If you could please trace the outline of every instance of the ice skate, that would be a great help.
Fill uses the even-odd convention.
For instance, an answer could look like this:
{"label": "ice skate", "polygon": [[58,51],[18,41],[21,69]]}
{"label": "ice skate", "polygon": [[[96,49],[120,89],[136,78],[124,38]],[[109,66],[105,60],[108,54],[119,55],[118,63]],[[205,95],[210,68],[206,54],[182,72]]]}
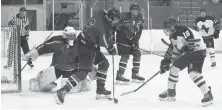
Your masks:
{"label": "ice skate", "polygon": [[211,92],[211,87],[208,88],[210,89],[205,95],[204,93],[204,97],[201,101],[203,105],[203,107],[205,107],[210,106],[213,102],[213,96]]}
{"label": "ice skate", "polygon": [[216,62],[212,62],[211,67],[214,68],[216,67]]}
{"label": "ice skate", "polygon": [[66,94],[67,94],[67,90],[66,92],[65,87],[62,88],[56,91],[55,97],[57,105],[58,103],[59,105],[64,103],[64,99]]}
{"label": "ice skate", "polygon": [[160,94],[159,95],[159,100],[162,101],[171,101],[169,102],[173,101],[176,101],[175,95],[176,97],[176,93],[175,89],[167,89],[167,90]]}
{"label": "ice skate", "polygon": [[116,82],[116,84],[121,85],[128,85],[130,82],[130,80],[126,78],[123,77],[123,74],[119,73],[119,71],[117,71]]}
{"label": "ice skate", "polygon": [[133,73],[132,76],[132,83],[143,83],[145,79],[145,78],[141,76],[137,73]]}
{"label": "ice skate", "polygon": [[96,95],[97,93],[96,98],[97,100],[108,99],[108,100],[112,98],[110,98],[111,93],[112,92],[107,90],[104,88],[98,88],[97,86]]}

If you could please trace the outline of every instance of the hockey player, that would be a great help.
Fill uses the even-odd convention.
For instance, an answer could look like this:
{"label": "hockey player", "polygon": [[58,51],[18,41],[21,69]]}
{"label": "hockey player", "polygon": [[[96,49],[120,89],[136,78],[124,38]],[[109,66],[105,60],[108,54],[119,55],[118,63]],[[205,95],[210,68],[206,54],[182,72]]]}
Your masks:
{"label": "hockey player", "polygon": [[[213,101],[213,97],[211,91],[211,87],[208,86],[205,81],[202,75],[202,68],[206,54],[206,47],[202,39],[200,34],[196,31],[184,26],[178,25],[177,21],[175,18],[171,17],[164,20],[164,31],[169,37],[171,43],[168,48],[168,49],[165,54],[165,58],[161,61],[161,67],[160,65],[161,74],[162,74],[169,70],[170,71],[168,79],[168,89],[159,95],[160,100],[162,100],[175,101],[176,93],[176,83],[178,82],[179,78],[179,72],[183,70],[184,68],[188,67],[188,73],[191,79],[199,88],[204,95],[203,99],[200,101],[202,102],[204,106],[210,105]],[[180,57],[172,63],[174,64],[170,68],[169,65],[171,61],[178,57],[179,55]],[[183,53],[186,52],[187,54],[180,56]]]}
{"label": "hockey player", "polygon": [[[77,34],[76,30],[72,27],[66,27],[64,30],[63,35],[54,36],[48,40],[43,44],[36,48],[34,48],[30,51],[24,56],[23,60],[28,60],[30,59],[34,60],[40,55],[48,53],[53,53],[52,62],[49,68],[47,68],[39,72],[38,75],[30,80],[30,90],[35,91],[45,92],[49,92],[58,85],[54,82],[62,76],[62,78],[68,78],[74,73],[78,71],[77,64],[78,63],[74,61],[77,60],[77,54],[76,49],[77,51],[75,44],[77,44],[76,38]],[[89,90],[91,85],[91,81],[87,79],[85,79],[79,83],[78,88],[75,88],[75,91]],[[75,58],[72,58],[72,54],[73,56]]]}
{"label": "hockey player", "polygon": [[215,67],[216,66],[216,62],[214,48],[214,39],[218,39],[219,37],[220,29],[220,25],[219,21],[217,21],[214,17],[210,16],[207,16],[206,13],[205,9],[201,9],[200,12],[200,17],[197,18],[194,23],[194,28],[198,30],[201,34],[207,47],[207,52],[209,53],[211,61],[211,67]]}
{"label": "hockey player", "polygon": [[69,73],[73,73],[69,78],[66,84],[60,89],[56,93],[56,100],[58,104],[64,103],[64,99],[66,94],[73,88],[78,85],[78,83],[86,78],[88,72],[92,70],[92,65],[98,65],[98,69],[96,74],[97,78],[97,88],[96,92],[97,94],[96,99],[100,99],[102,95],[108,97],[112,92],[105,89],[106,75],[109,65],[108,61],[100,50],[100,46],[107,48],[108,52],[111,54],[115,54],[116,52],[114,47],[111,41],[112,37],[113,37],[112,26],[118,23],[120,16],[118,9],[113,8],[107,12],[103,10],[98,10],[94,13],[94,17],[90,21],[84,28],[82,33],[79,34],[76,39],[74,32],[74,29],[69,27],[64,30],[64,38],[59,37],[55,40],[45,43],[34,49],[28,54],[24,56],[26,60],[30,59],[35,60],[37,55],[41,55],[47,53],[54,53],[53,58],[54,56],[52,63],[61,75],[62,74]]}
{"label": "hockey player", "polygon": [[[84,28],[82,33],[78,36],[80,38],[79,51],[83,54],[79,53],[78,58],[79,56],[81,60],[77,61],[79,62],[79,71],[76,73],[80,75],[85,73],[82,69],[81,65],[82,66],[89,65],[91,70],[92,64],[94,62],[94,64],[98,64],[98,69],[96,74],[97,76],[97,86],[96,95],[97,93],[96,99],[106,98],[110,98],[109,97],[111,93],[112,92],[105,89],[105,85],[107,74],[106,75],[109,66],[109,62],[108,61],[100,50],[100,46],[105,47],[111,55],[112,54],[116,54],[116,50],[112,43],[113,36],[112,27],[117,25],[120,19],[120,14],[118,10],[114,8],[111,9],[107,11],[99,9],[95,9],[93,16],[89,22]],[[66,85],[59,90],[58,89],[56,96],[57,100],[57,104],[64,103],[64,99],[67,92],[68,92],[74,87],[78,84],[79,81],[85,79],[85,77],[76,77],[79,76],[74,74],[70,77],[68,82],[65,84]],[[89,67],[87,68],[84,69],[88,69]],[[94,61],[93,60],[95,57]]]}
{"label": "hockey player", "polygon": [[[66,94],[81,81],[85,79],[88,72],[92,70],[92,66],[93,64],[98,65],[98,69],[96,74],[97,76],[97,88],[96,92],[97,94],[96,98],[98,99],[103,98],[104,95],[106,99],[111,93],[112,92],[105,89],[106,75],[109,66],[109,62],[108,61],[100,50],[100,46],[107,48],[108,52],[111,54],[115,54],[116,52],[112,42],[113,33],[112,30],[112,26],[116,25],[120,19],[120,15],[118,10],[114,8],[113,8],[108,11],[97,9],[94,14],[94,15],[86,26],[84,27],[83,32],[78,35],[77,39],[73,39],[71,35],[66,36],[69,40],[68,39],[68,43],[59,44],[55,41],[50,44],[50,48],[47,49],[47,43],[39,47],[38,51],[54,51],[58,52],[57,58],[55,58],[55,63],[62,63],[59,65],[57,64],[58,68],[62,68],[66,67],[68,69],[79,69],[75,73],[70,76],[66,84],[60,89],[56,92],[56,97],[58,105],[59,104],[64,103],[64,99]],[[65,32],[69,33],[69,31],[65,29]]]}
{"label": "hockey player", "polygon": [[130,6],[130,12],[122,13],[122,18],[121,23],[120,21],[121,26],[119,26],[116,32],[117,32],[116,38],[118,53],[121,57],[119,64],[119,69],[117,72],[116,81],[119,83],[128,83],[131,81],[128,79],[123,77],[124,74],[126,69],[130,54],[131,55],[133,56],[133,60],[132,77],[132,82],[142,82],[146,79],[139,75],[140,61],[141,57],[141,53],[139,49],[139,40],[142,32],[144,20],[142,14],[138,11],[140,11],[139,6],[137,3],[132,3]]}

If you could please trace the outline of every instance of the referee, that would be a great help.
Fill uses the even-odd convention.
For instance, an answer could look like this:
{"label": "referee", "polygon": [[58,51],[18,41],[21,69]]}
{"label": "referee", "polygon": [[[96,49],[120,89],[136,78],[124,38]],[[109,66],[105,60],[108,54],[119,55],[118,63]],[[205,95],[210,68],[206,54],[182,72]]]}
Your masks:
{"label": "referee", "polygon": [[[29,47],[28,42],[30,27],[29,20],[26,15],[27,15],[27,11],[25,7],[21,7],[18,14],[14,15],[11,20],[10,20],[8,24],[11,25],[15,25],[20,27],[19,33],[21,34],[19,35],[21,39],[21,46],[24,54],[25,54],[30,51]],[[35,66],[32,63],[32,61],[29,61],[27,62],[30,67],[32,68]]]}

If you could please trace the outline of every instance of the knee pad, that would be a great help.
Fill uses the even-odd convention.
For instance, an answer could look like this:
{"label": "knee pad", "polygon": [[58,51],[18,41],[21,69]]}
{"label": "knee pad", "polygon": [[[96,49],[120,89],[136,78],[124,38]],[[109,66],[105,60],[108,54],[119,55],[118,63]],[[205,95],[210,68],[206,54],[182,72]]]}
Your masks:
{"label": "knee pad", "polygon": [[50,67],[48,68],[43,70],[39,72],[36,78],[32,78],[30,81],[30,90],[34,91],[49,92],[55,87],[56,87],[56,84],[54,83],[53,82],[57,79],[55,74],[55,70],[54,67]]}
{"label": "knee pad", "polygon": [[98,70],[100,70],[107,71],[109,67],[109,63],[107,59],[104,59],[103,62],[101,62],[98,66]]}
{"label": "knee pad", "polygon": [[132,54],[134,57],[141,57],[141,51],[139,50],[134,51]]}

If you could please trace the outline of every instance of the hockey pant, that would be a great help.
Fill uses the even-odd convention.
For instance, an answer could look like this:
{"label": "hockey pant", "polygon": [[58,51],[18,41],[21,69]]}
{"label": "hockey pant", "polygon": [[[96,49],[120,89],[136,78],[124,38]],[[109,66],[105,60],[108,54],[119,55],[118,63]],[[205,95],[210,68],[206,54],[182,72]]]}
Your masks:
{"label": "hockey pant", "polygon": [[[102,52],[98,51],[96,52],[95,61],[93,63],[98,66],[97,73],[96,71],[97,81],[97,88],[104,88],[106,80],[108,68],[109,68],[109,64],[108,60],[107,60]],[[87,74],[88,74],[88,71],[86,70],[79,70],[74,74],[72,74],[68,80],[66,85],[64,86],[68,86],[67,92],[69,92],[71,88],[75,87],[79,82],[85,79]]]}

